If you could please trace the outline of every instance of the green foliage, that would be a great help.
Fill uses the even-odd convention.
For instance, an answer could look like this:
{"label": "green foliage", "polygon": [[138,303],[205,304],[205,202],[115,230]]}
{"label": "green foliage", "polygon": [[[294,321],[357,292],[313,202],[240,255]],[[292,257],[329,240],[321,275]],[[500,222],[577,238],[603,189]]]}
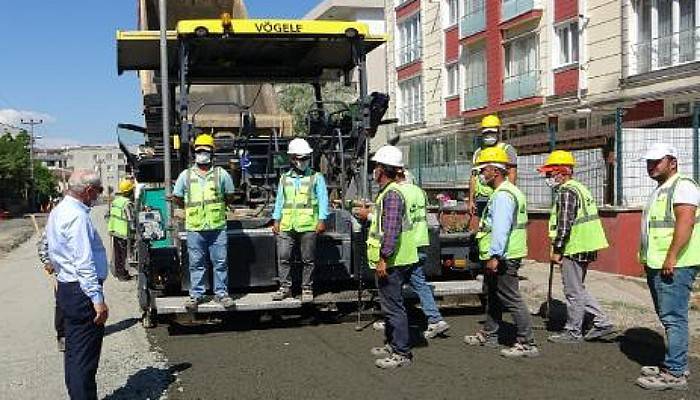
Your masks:
{"label": "green foliage", "polygon": [[[307,131],[306,124],[306,118],[308,111],[314,107],[314,93],[313,86],[309,84],[287,84],[278,86],[278,99],[281,109],[293,116],[294,134],[304,137]],[[338,82],[330,82],[322,85],[322,97],[325,102],[339,101],[346,102],[351,102],[356,101],[356,95],[354,91],[351,87],[347,87]]]}
{"label": "green foliage", "polygon": [[49,169],[39,162],[35,160],[34,173],[34,178],[35,186],[34,186],[38,202],[41,204],[46,203],[52,197],[56,197],[58,194],[57,190],[58,184],[57,178],[53,175]]}

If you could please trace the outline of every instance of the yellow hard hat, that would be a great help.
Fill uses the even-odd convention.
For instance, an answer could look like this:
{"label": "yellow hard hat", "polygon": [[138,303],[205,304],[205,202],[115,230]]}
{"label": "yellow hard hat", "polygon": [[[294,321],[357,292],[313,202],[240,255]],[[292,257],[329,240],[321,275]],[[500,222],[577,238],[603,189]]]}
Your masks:
{"label": "yellow hard hat", "polygon": [[573,167],[576,163],[575,159],[572,153],[568,151],[560,150],[554,150],[548,157],[545,163],[540,169],[547,167],[556,166],[569,166]]}
{"label": "yellow hard hat", "polygon": [[214,145],[214,137],[208,134],[200,134],[195,140],[194,145],[195,150],[197,147],[204,146],[209,147],[213,150],[215,146]]}
{"label": "yellow hard hat", "polygon": [[484,117],[483,118],[481,122],[481,129],[497,129],[501,127],[501,121],[499,117],[497,115],[493,114],[489,114]]}
{"label": "yellow hard hat", "polygon": [[509,158],[505,150],[499,147],[490,147],[481,150],[476,160],[476,164],[480,165],[484,164],[493,163],[504,164],[504,165],[509,163]]}
{"label": "yellow hard hat", "polygon": [[130,192],[134,189],[134,185],[135,186],[133,181],[128,179],[124,179],[119,182],[118,189],[119,193],[126,193]]}

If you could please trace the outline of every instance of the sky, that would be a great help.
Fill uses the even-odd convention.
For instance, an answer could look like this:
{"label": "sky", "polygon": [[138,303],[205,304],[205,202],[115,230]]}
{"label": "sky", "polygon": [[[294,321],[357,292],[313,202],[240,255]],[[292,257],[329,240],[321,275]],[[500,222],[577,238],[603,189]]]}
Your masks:
{"label": "sky", "polygon": [[[72,0],[68,1],[4,0],[0,8],[0,123],[21,126],[20,119],[43,119],[43,124],[35,126],[35,134],[43,137],[36,143],[42,147],[85,144],[107,144],[116,142],[116,125],[121,122],[144,125],[139,85],[134,72],[126,72],[121,76],[117,76],[115,33],[118,29],[125,30],[135,29],[137,20],[137,0]],[[321,0],[246,0],[250,18],[276,17],[281,18],[301,18]]]}

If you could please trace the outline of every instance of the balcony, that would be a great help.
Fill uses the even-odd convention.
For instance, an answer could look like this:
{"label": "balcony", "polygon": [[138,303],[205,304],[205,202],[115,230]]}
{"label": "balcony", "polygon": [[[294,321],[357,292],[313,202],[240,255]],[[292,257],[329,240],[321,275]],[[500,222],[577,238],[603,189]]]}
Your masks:
{"label": "balcony", "polygon": [[503,101],[507,102],[530,97],[537,96],[539,85],[539,70],[530,70],[532,71],[527,71],[519,75],[509,76],[504,79],[504,90]]}
{"label": "balcony", "polygon": [[636,44],[632,46],[632,74],[639,74],[700,60],[700,47],[697,47],[700,42],[700,29],[696,28],[678,32],[671,35],[663,36]]}
{"label": "balcony", "polygon": [[460,39],[467,37],[485,30],[486,24],[484,1],[482,0],[474,0],[474,3],[480,3],[474,5],[474,9],[463,17],[460,22]]}
{"label": "balcony", "polygon": [[464,94],[464,110],[467,111],[476,109],[484,107],[487,105],[487,89],[485,84],[471,87],[465,89]]}
{"label": "balcony", "polygon": [[506,21],[525,13],[534,9],[534,0],[503,0],[502,5],[502,10],[501,21]]}

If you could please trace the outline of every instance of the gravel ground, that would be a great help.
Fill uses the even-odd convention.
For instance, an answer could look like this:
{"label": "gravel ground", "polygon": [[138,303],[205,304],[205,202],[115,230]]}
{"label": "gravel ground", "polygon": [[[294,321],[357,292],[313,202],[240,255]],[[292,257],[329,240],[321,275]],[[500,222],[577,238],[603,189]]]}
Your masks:
{"label": "gravel ground", "polygon": [[[53,296],[51,284],[39,269],[34,244],[35,236],[2,259],[3,278],[0,282],[0,313],[3,317],[3,327],[0,331],[0,352],[3,356],[4,363],[0,379],[0,399],[55,399],[67,397],[63,379],[63,355],[57,352],[53,327]],[[105,285],[106,297],[110,310],[97,379],[99,396],[108,399],[136,399],[159,398],[174,379],[175,370],[170,369],[162,355],[152,347],[139,321],[140,313],[136,299],[135,282],[119,282],[115,279],[108,279]],[[105,207],[96,207],[92,217],[101,217],[105,211]],[[104,232],[104,218],[94,218],[100,230]]]}
{"label": "gravel ground", "polygon": [[[0,258],[9,254],[9,252],[16,248],[27,240],[37,232],[30,217],[26,217],[24,218],[16,218],[4,220],[0,220]],[[41,215],[36,215],[36,222],[40,229],[43,227],[46,221],[46,215]]]}

